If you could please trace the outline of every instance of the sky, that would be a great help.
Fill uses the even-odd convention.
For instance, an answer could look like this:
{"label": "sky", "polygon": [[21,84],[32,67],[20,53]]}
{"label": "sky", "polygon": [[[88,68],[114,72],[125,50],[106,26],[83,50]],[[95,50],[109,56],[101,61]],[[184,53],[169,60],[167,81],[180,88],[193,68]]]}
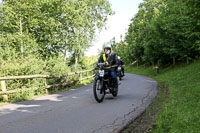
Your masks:
{"label": "sky", "polygon": [[102,49],[102,45],[106,42],[108,42],[114,37],[115,37],[117,42],[121,41],[120,40],[120,38],[121,34],[124,38],[126,32],[127,32],[129,25],[131,22],[131,17],[132,19],[137,12],[138,12],[138,8],[139,4],[143,2],[143,0],[109,0],[110,4],[111,2],[111,6],[112,10],[116,13],[112,16],[110,16],[108,17],[107,26],[107,30],[102,30],[100,33],[98,32],[95,39],[92,44],[93,46],[89,48],[87,52],[84,54],[87,56],[91,56],[98,55],[98,49]]}

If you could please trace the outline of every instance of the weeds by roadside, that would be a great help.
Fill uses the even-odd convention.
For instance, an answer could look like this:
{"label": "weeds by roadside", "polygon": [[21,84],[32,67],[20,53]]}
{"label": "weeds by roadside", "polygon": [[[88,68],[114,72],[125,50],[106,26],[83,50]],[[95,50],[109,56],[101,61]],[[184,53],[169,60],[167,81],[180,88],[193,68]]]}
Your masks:
{"label": "weeds by roadside", "polygon": [[[141,117],[138,118],[139,124],[135,121],[126,127],[126,133],[135,133],[135,131],[141,133],[147,132],[156,133],[169,133],[167,132],[175,133],[173,132],[180,133],[198,133],[200,130],[200,110],[199,112],[200,104],[200,73],[199,71],[200,67],[200,63],[199,61],[188,65],[187,64],[183,64],[176,66],[171,66],[167,68],[161,68],[161,72],[158,74],[155,73],[155,70],[150,67],[145,68],[141,67],[135,68],[137,67],[128,66],[126,69],[128,72],[145,75],[153,78],[157,80],[161,88],[160,92],[161,95],[157,97],[153,104],[150,107]],[[147,118],[147,125],[140,123],[145,123],[146,119],[143,119],[143,115]],[[157,115],[153,115],[149,112],[157,112]],[[144,129],[145,129],[140,131],[137,129]],[[169,89],[163,89],[165,88],[171,88]],[[167,84],[169,86],[164,86]],[[158,109],[158,111],[154,110]]]}

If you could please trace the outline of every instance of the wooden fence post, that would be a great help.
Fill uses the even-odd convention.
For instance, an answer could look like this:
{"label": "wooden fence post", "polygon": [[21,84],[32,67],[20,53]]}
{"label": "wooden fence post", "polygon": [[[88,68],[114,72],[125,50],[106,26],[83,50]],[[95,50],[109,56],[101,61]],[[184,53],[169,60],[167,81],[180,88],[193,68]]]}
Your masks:
{"label": "wooden fence post", "polygon": [[47,83],[47,78],[44,79],[45,85],[46,90],[45,88],[46,95],[47,93],[48,95]]}
{"label": "wooden fence post", "polygon": [[81,84],[82,82],[82,71],[80,74],[80,80],[79,78]]}
{"label": "wooden fence post", "polygon": [[[6,84],[4,79],[2,82],[1,80],[1,84],[2,90],[4,92],[8,91],[6,89]],[[7,95],[3,95],[3,101],[8,101],[8,96]]]}

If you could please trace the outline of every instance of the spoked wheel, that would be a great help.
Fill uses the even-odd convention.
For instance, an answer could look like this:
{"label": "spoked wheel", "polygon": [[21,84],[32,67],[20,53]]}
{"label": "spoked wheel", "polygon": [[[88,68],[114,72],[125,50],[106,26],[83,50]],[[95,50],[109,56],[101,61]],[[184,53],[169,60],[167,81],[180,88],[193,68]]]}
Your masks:
{"label": "spoked wheel", "polygon": [[94,96],[97,102],[101,103],[103,101],[105,94],[105,92],[103,88],[103,83],[99,80],[95,80],[93,86],[93,90]]}
{"label": "spoked wheel", "polygon": [[112,94],[115,98],[118,94],[118,80],[116,80],[116,84],[112,86],[114,86],[114,88]]}

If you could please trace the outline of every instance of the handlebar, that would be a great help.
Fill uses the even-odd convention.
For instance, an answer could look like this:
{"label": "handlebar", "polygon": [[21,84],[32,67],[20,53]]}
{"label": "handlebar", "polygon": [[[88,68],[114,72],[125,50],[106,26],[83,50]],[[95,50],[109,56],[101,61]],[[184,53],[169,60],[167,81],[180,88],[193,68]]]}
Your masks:
{"label": "handlebar", "polygon": [[[105,63],[98,63],[97,66],[92,70],[96,70],[102,68],[111,66],[112,65],[108,65],[104,62]],[[120,65],[116,65],[113,67],[118,67]]]}
{"label": "handlebar", "polygon": [[105,61],[104,63],[98,63],[98,66],[106,65]]}

